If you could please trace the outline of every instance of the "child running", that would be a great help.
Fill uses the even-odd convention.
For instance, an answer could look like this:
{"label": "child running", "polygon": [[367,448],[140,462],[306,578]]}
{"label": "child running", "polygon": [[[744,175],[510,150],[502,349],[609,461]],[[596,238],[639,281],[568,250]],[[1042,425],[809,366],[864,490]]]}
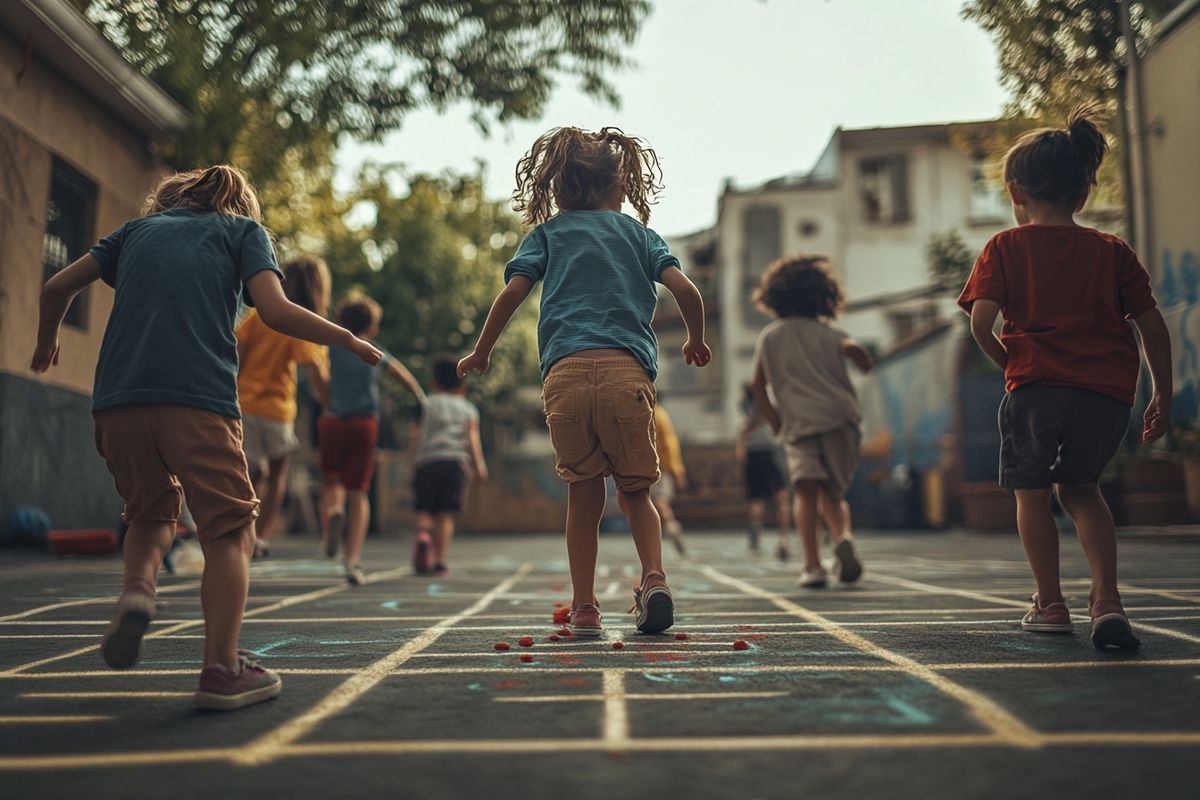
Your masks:
{"label": "child running", "polygon": [[487,481],[488,473],[481,446],[478,409],[466,397],[466,382],[458,373],[457,358],[443,353],[434,358],[432,368],[432,395],[422,400],[422,417],[413,429],[414,475],[413,482],[416,531],[414,540],[413,567],[417,573],[444,577],[449,574],[448,551],[455,531],[456,517],[464,508],[469,477],[477,481]]}
{"label": "child running", "polygon": [[[1155,441],[1168,430],[1173,392],[1169,334],[1151,291],[1150,278],[1129,246],[1117,237],[1077,224],[1074,217],[1086,202],[1107,149],[1097,106],[1082,106],[1070,114],[1065,128],[1034,130],[1022,136],[1004,158],[1004,175],[1018,226],[995,235],[984,248],[958,301],[970,317],[972,335],[986,355],[1005,371],[1006,393],[1000,407],[1000,484],[1015,495],[1018,531],[1037,585],[1031,608],[1021,621],[1024,631],[1070,634],[1074,628],[1060,587],[1058,534],[1051,510],[1052,485],[1074,523],[1091,570],[1092,582],[1089,599],[1093,643],[1098,648],[1132,649],[1140,646],[1123,609],[1117,585],[1116,537],[1112,517],[1097,485],[1102,472],[1126,436],[1139,373],[1138,345],[1127,321],[1132,321],[1139,331],[1150,373],[1152,395],[1144,417],[1142,441]],[[993,331],[998,312],[1005,319],[998,339]]]}
{"label": "child running", "polygon": [[[641,561],[641,581],[633,596],[639,631],[658,634],[673,625],[674,604],[662,566],[662,529],[647,489],[659,478],[653,419],[658,343],[650,325],[657,298],[655,282],[664,284],[677,301],[689,335],[681,351],[686,362],[702,368],[712,357],[704,338],[703,299],[661,237],[646,226],[661,174],[655,152],[614,127],[591,133],[577,128],[556,128],[541,136],[518,165],[514,206],[532,228],[505,269],[506,285],[494,302],[473,352],[459,362],[458,373],[487,370],[496,340],[537,281],[544,280],[538,329],[544,405],[559,477],[569,484],[566,535],[573,593],[569,626],[577,636],[599,637],[604,632],[594,590],[599,527],[605,504],[605,477],[611,473]],[[620,212],[625,199],[637,210],[638,221]]]}
{"label": "child running", "polygon": [[743,412],[745,419],[736,439],[736,459],[742,467],[746,497],[748,505],[749,545],[751,551],[757,552],[767,503],[772,502],[780,535],[775,555],[781,561],[787,561],[790,555],[787,539],[790,522],[789,499],[786,478],[778,463],[779,449],[776,438],[765,418],[758,412],[752,384],[743,384]]}
{"label": "child running", "polygon": [[[377,364],[365,363],[349,349],[335,346],[329,349],[330,373],[329,401],[324,414],[318,421],[318,435],[323,484],[321,497],[322,551],[330,558],[335,557],[344,532],[344,564],[346,581],[353,585],[361,585],[365,578],[360,563],[370,517],[369,489],[375,466],[375,454],[379,424],[378,414],[379,400],[378,379],[383,369],[399,381],[420,400],[424,400],[424,394],[418,382],[402,363],[385,353]],[[383,310],[373,299],[360,293],[351,293],[338,304],[337,322],[356,336],[369,341],[378,335]]]}
{"label": "child running", "polygon": [[[238,393],[243,416],[243,445],[253,485],[265,489],[257,527],[254,558],[269,556],[271,538],[283,504],[292,452],[300,445],[294,430],[297,411],[297,363],[305,366],[312,385],[323,407],[328,405],[327,351],[324,347],[279,333],[264,323],[257,311],[251,309],[236,329],[238,345]],[[283,269],[283,290],[290,301],[322,317],[326,316],[330,299],[330,276],[326,266],[320,258],[304,255],[286,263]]]}
{"label": "child running", "polygon": [[124,584],[114,618],[102,640],[101,655],[111,668],[131,667],[139,658],[143,634],[154,617],[157,570],[173,540],[184,494],[194,515],[205,560],[201,597],[205,624],[205,655],[195,703],[202,708],[232,710],[278,696],[282,684],[277,674],[256,665],[237,645],[247,593],[258,503],[247,473],[237,393],[237,345],[233,328],[240,300],[255,304],[264,323],[281,333],[321,344],[341,344],[370,364],[381,358],[375,347],[286,299],[269,235],[263,227],[257,197],[240,170],[224,165],[167,176],[148,199],[144,216],[128,222],[48,281],[42,292],[38,341],[30,368],[41,373],[59,361],[59,327],[73,297],[99,278],[116,290],[99,357],[92,400],[97,444],[125,502]]}
{"label": "child running", "polygon": [[664,534],[673,544],[682,557],[687,554],[682,525],[676,517],[673,507],[677,490],[687,489],[687,474],[682,458],[680,443],[673,424],[660,395],[655,402],[654,421],[656,450],[660,468],[660,478],[649,490],[651,500],[660,517]]}
{"label": "child running", "polygon": [[791,482],[795,490],[794,513],[803,548],[805,564],[798,585],[807,589],[827,586],[828,574],[820,559],[817,525],[822,516],[831,533],[838,577],[844,584],[857,580],[863,572],[848,525],[842,500],[854,474],[859,456],[861,415],[857,395],[851,383],[846,364],[848,359],[865,372],[874,364],[868,351],[831,323],[842,305],[842,290],[823,255],[781,259],[768,268],[752,297],[759,307],[778,318],[761,332],[756,347],[753,387],[759,411],[783,443]]}

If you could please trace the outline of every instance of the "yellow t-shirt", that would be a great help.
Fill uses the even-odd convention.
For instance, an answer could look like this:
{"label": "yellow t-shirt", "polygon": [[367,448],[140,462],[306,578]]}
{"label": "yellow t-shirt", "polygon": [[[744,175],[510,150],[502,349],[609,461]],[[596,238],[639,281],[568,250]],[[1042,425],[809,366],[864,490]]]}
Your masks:
{"label": "yellow t-shirt", "polygon": [[661,469],[670,474],[677,481],[686,479],[686,471],[682,460],[680,444],[669,416],[663,407],[656,405],[654,411],[654,419],[656,430],[656,446]]}
{"label": "yellow t-shirt", "polygon": [[252,309],[237,327],[235,331],[242,357],[239,365],[238,386],[239,403],[243,413],[285,423],[294,422],[297,412],[296,391],[297,385],[296,364],[316,364],[327,373],[328,367],[328,352],[326,347],[290,337],[275,331],[262,322],[256,311]]}

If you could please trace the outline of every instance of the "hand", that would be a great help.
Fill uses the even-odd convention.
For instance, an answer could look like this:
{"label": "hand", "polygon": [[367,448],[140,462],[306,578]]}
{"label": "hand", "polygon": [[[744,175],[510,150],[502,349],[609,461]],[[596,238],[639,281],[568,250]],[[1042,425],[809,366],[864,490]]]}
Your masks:
{"label": "hand", "polygon": [[682,491],[686,491],[689,485],[686,476],[675,476],[675,483],[677,490]]}
{"label": "hand", "polygon": [[489,474],[487,466],[484,464],[480,464],[475,467],[475,480],[480,483],[487,482],[489,478]]}
{"label": "hand", "polygon": [[347,349],[366,363],[373,366],[379,363],[383,356],[383,352],[370,343],[355,336],[353,342],[347,345]]}
{"label": "hand", "polygon": [[687,364],[702,367],[707,365],[711,359],[711,352],[709,347],[703,340],[695,342],[689,338],[682,348],[683,356]]}
{"label": "hand", "polygon": [[1143,442],[1149,443],[1162,437],[1167,431],[1169,427],[1171,411],[1169,399],[1155,393],[1146,409],[1144,417],[1144,427],[1142,435]]}
{"label": "hand", "polygon": [[744,448],[738,447],[735,452],[735,456],[737,463],[741,464],[745,464],[747,459],[747,452]]}
{"label": "hand", "polygon": [[50,367],[58,364],[60,349],[59,341],[56,338],[53,343],[46,345],[39,343],[36,348],[31,361],[31,369],[37,373],[42,373],[47,371]]}
{"label": "hand", "polygon": [[473,370],[481,374],[485,373],[490,367],[490,354],[485,354],[474,351],[459,361],[457,371],[460,378],[465,378],[469,371]]}

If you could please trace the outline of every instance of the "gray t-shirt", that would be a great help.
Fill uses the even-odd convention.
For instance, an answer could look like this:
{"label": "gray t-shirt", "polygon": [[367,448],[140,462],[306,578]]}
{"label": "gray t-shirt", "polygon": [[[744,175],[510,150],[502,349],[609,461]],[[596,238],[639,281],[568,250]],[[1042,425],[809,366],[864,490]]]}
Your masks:
{"label": "gray t-shirt", "polygon": [[379,399],[378,378],[390,357],[386,352],[378,365],[369,365],[345,348],[333,345],[329,348],[330,368],[330,402],[329,413],[338,419],[377,416]]}
{"label": "gray t-shirt", "polygon": [[414,464],[420,465],[437,461],[468,461],[470,457],[467,442],[468,426],[479,419],[478,409],[461,395],[439,392],[435,392],[426,398],[422,406],[421,430]]}
{"label": "gray t-shirt", "polygon": [[761,419],[757,424],[747,432],[745,440],[746,450],[750,452],[773,452],[779,447],[775,435],[766,421]]}
{"label": "gray t-shirt", "polygon": [[755,359],[756,369],[761,366],[774,403],[783,421],[779,439],[785,442],[834,430],[847,425],[861,423],[861,414],[858,399],[850,380],[842,347],[848,337],[845,332],[825,321],[806,317],[790,317],[773,321],[760,334],[756,347]]}
{"label": "gray t-shirt", "polygon": [[209,211],[175,209],[129,221],[89,250],[100,264],[102,281],[115,288],[114,302],[100,350],[93,391],[93,411],[130,404],[164,404],[197,407],[233,418],[240,418],[237,388],[238,358],[234,330],[241,300],[252,304],[244,283],[261,270],[279,271],[270,239],[263,227],[252,219]]}

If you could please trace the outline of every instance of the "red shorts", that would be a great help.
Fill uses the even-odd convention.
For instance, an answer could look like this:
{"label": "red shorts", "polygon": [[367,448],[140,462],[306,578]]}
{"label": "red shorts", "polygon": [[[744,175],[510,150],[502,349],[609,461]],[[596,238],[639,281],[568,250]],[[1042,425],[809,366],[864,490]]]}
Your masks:
{"label": "red shorts", "polygon": [[342,419],[326,416],[319,419],[318,429],[321,469],[328,476],[336,476],[346,489],[352,491],[368,491],[375,464],[375,451],[378,429],[378,418],[373,416]]}

